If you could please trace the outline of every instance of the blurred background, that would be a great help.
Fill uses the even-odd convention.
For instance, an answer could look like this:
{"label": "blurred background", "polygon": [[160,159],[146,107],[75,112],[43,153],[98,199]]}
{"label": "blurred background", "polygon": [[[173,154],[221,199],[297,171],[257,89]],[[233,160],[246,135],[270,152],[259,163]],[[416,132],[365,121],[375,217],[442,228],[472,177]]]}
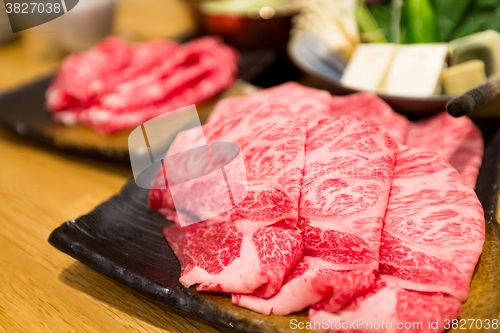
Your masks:
{"label": "blurred background", "polygon": [[3,3],[0,9],[0,89],[12,87],[55,70],[65,55],[72,51],[81,51],[96,43],[109,34],[115,34],[123,36],[132,41],[162,38],[171,38],[191,34],[195,32],[194,20],[186,3],[181,0],[81,0],[77,6],[67,14],[41,26],[13,34],[10,27]]}

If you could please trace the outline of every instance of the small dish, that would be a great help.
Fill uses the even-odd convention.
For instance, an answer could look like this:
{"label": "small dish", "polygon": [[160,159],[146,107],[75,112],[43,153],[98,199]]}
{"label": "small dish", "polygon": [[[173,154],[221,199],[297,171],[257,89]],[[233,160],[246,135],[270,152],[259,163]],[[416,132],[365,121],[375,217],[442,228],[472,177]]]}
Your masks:
{"label": "small dish", "polygon": [[[297,67],[317,80],[320,87],[328,90],[332,93],[338,95],[344,95],[359,92],[359,91],[345,86],[340,83],[341,73],[323,59],[317,50],[317,41],[310,35],[303,36],[291,39],[288,45],[288,53],[293,62]],[[414,119],[432,115],[442,111],[446,109],[446,105],[453,96],[442,95],[438,95],[426,98],[403,97],[380,94],[378,95],[397,111],[408,116],[409,118]]]}

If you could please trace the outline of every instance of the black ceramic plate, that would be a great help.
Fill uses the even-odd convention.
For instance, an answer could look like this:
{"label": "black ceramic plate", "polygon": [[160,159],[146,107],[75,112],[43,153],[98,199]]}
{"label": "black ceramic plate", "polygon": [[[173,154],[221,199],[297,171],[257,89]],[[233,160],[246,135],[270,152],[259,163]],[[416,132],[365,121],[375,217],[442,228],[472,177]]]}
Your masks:
{"label": "black ceramic plate", "polygon": [[[333,93],[339,95],[344,95],[360,91],[343,86],[339,81],[341,77],[341,72],[326,62],[318,53],[317,43],[322,43],[313,38],[315,37],[305,35],[303,38],[296,38],[290,41],[288,47],[288,53],[293,62],[304,72],[309,74],[317,80],[317,84]],[[447,102],[450,100],[451,96],[442,95],[423,98],[403,97],[380,94],[378,95],[383,99],[397,111],[402,113],[412,118],[417,118],[434,114],[439,112],[445,110]]]}
{"label": "black ceramic plate", "polygon": [[[153,300],[189,312],[210,322],[232,328],[242,332],[294,332],[290,327],[290,320],[307,321],[307,311],[288,316],[265,316],[232,305],[229,296],[221,294],[198,292],[193,289],[187,289],[178,283],[180,275],[180,266],[177,259],[162,235],[162,228],[171,223],[147,207],[148,191],[137,187],[134,182],[129,182],[118,195],[99,206],[89,214],[72,221],[67,222],[52,232],[49,238],[50,244],[96,270],[144,295]],[[486,240],[483,253],[476,268],[471,287],[469,298],[465,304],[462,319],[498,319],[500,294],[498,275],[500,262],[500,227],[496,220],[497,200],[500,160],[500,121],[485,120],[478,124],[484,135],[486,148],[476,190],[485,212],[486,222]]]}
{"label": "black ceramic plate", "polygon": [[[44,107],[45,93],[53,76],[51,75],[12,91],[0,95],[0,124],[9,129],[23,136],[61,148],[73,150],[88,154],[97,155],[120,159],[128,159],[128,136],[132,129],[123,131],[107,136],[101,135],[91,129],[81,125],[69,127],[54,123]],[[246,50],[240,51],[241,61],[239,69],[239,79],[249,81],[259,78],[277,59],[279,55],[277,51],[270,49],[261,49],[259,50]],[[221,96],[196,106],[202,120],[214,105],[221,97]],[[223,96],[237,94],[238,87],[230,87]]]}

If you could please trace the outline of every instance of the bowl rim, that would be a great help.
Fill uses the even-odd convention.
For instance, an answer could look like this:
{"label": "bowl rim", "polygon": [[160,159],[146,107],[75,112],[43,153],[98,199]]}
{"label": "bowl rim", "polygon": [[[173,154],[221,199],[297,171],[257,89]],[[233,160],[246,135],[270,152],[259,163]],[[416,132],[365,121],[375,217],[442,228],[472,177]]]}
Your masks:
{"label": "bowl rim", "polygon": [[428,97],[393,95],[364,90],[360,90],[346,86],[337,80],[316,70],[299,58],[294,51],[294,49],[304,37],[304,36],[299,37],[295,36],[290,38],[287,47],[287,52],[293,63],[303,71],[309,74],[336,85],[345,90],[347,94],[364,92],[369,93],[373,93],[385,100],[389,99],[398,102],[409,102],[413,101],[422,102],[439,102],[443,103],[452,99],[456,95],[444,95],[446,94],[428,96]]}
{"label": "bowl rim", "polygon": [[[259,16],[250,15],[248,11],[244,13],[223,13],[225,12],[217,13],[208,13],[203,11],[201,7],[203,3],[210,2],[216,2],[221,0],[183,0],[188,6],[196,10],[200,14],[206,17],[236,18],[239,19],[249,19],[259,21],[267,21],[275,19],[289,18],[297,14],[300,10],[300,6],[297,4],[293,5],[293,4],[282,6],[278,8],[270,7],[276,10],[273,16],[267,19]],[[268,6],[264,6],[263,8]]]}

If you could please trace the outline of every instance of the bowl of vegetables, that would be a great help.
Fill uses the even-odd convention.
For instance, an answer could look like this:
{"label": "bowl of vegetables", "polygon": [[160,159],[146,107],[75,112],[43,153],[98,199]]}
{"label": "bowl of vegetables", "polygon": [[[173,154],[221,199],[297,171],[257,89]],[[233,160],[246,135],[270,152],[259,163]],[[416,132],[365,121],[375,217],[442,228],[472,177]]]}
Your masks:
{"label": "bowl of vegetables", "polygon": [[321,86],[337,94],[346,94],[361,91],[367,91],[377,93],[396,110],[412,117],[420,117],[436,113],[445,109],[446,104],[453,96],[461,94],[482,83],[490,76],[500,71],[500,12],[500,0],[399,0],[371,1],[345,0],[332,2],[318,1],[303,10],[296,18],[288,48],[289,55],[296,65],[317,80]]}

